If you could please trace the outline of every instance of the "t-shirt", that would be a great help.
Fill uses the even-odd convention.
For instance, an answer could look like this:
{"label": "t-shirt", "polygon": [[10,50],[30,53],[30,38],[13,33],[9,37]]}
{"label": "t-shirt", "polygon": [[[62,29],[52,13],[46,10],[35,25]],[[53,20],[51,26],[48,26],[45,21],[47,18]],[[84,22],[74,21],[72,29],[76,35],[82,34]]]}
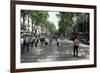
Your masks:
{"label": "t-shirt", "polygon": [[21,44],[25,43],[24,42],[24,39],[22,37],[21,39]]}
{"label": "t-shirt", "polygon": [[45,41],[46,42],[50,41],[46,38]]}
{"label": "t-shirt", "polygon": [[57,39],[57,42],[60,42],[60,39]]}
{"label": "t-shirt", "polygon": [[26,37],[26,43],[29,43],[30,39],[29,37]]}
{"label": "t-shirt", "polygon": [[80,40],[76,39],[74,41],[74,46],[79,46],[79,41]]}

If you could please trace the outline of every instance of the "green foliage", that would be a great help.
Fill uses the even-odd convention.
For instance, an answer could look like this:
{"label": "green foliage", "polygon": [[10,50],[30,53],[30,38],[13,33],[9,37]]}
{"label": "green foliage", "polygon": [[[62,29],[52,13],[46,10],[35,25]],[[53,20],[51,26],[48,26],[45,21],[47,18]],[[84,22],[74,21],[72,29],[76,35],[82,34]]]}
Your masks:
{"label": "green foliage", "polygon": [[21,28],[22,30],[26,30],[25,22],[26,12],[25,10],[21,10],[21,16],[23,19],[23,23],[21,24]]}
{"label": "green foliage", "polygon": [[59,23],[58,24],[59,28],[57,31],[55,26],[54,23],[50,22],[48,19],[49,16],[48,11],[44,11],[34,10],[21,10],[21,18],[23,18],[23,23],[21,25],[21,29],[25,30],[26,29],[25,24],[26,16],[28,19],[28,25],[29,23],[29,19],[31,19],[32,31],[34,31],[32,30],[36,28],[32,25],[34,24],[36,26],[40,26],[42,28],[46,28],[46,32],[51,32],[49,33],[57,32],[61,34],[61,35],[65,35],[67,33],[71,32],[73,28],[72,27],[74,22],[73,21],[73,17],[76,17],[77,19],[76,23],[75,21],[76,25],[75,28],[79,29],[77,28],[80,26],[86,25],[84,26],[86,27],[90,26],[88,25],[89,23],[89,14],[87,13],[82,13],[68,12],[59,12],[59,14],[57,14],[57,16],[59,19]]}
{"label": "green foliage", "polygon": [[46,19],[47,21],[48,16],[48,12],[46,11],[40,11],[32,10],[31,13],[31,18],[34,24],[36,25],[40,25],[44,23],[45,23]]}
{"label": "green foliage", "polygon": [[49,31],[51,33],[55,31],[56,29],[53,23],[47,20],[49,16],[48,11],[44,11],[32,10],[21,10],[21,18],[22,16],[24,21],[23,25],[25,22],[25,18],[27,15],[30,19],[31,17],[32,23],[31,22],[32,26],[32,33],[34,28],[35,30],[35,27],[33,27],[33,23],[35,26],[40,26],[42,27],[40,28],[45,27],[48,33]]}
{"label": "green foliage", "polygon": [[72,18],[74,14],[69,12],[60,12],[59,17],[60,18],[59,25],[59,30],[60,34],[66,35],[64,34],[67,32],[72,30],[70,29],[72,25]]}
{"label": "green foliage", "polygon": [[51,22],[47,20],[46,22],[45,20],[45,25],[46,29],[50,32],[48,33],[54,33],[56,31],[56,27],[55,27],[54,23]]}
{"label": "green foliage", "polygon": [[[59,30],[60,34],[61,34],[65,35],[66,33],[71,32],[73,24],[74,23],[76,23],[76,29],[77,27],[77,30],[79,25],[83,25],[88,22],[89,22],[88,18],[89,20],[89,14],[87,13],[81,13],[67,12],[60,12],[59,15],[56,16],[58,16],[60,20],[59,21]],[[73,22],[73,17],[76,17],[77,19],[77,21],[75,22]]]}

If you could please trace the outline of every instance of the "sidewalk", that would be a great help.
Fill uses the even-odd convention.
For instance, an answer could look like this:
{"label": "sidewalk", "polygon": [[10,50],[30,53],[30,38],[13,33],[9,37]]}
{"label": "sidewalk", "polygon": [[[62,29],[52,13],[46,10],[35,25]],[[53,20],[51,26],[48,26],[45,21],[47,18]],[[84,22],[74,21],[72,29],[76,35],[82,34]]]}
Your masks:
{"label": "sidewalk", "polygon": [[52,42],[52,44],[51,45],[41,46],[41,45],[37,47],[30,48],[30,51],[29,51],[27,56],[21,56],[21,61],[22,63],[27,62],[44,62],[59,61],[67,61],[78,60],[82,60],[89,59],[90,56],[89,51],[89,46],[84,44],[80,43],[79,49],[79,53],[77,58],[74,58],[73,55],[73,44],[72,46],[73,43],[74,42],[66,39],[65,40],[61,41],[63,40],[60,40],[61,44],[62,45],[58,47],[56,44],[56,42]]}

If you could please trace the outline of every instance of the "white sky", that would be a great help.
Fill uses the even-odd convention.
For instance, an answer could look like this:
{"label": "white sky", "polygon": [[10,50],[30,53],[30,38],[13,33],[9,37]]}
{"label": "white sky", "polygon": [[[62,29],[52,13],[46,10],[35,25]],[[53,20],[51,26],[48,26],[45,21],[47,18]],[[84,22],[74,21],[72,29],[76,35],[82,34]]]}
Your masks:
{"label": "white sky", "polygon": [[55,15],[60,13],[58,12],[48,12],[49,16],[48,20],[54,23],[57,30],[58,28],[58,20],[59,20],[57,16]]}

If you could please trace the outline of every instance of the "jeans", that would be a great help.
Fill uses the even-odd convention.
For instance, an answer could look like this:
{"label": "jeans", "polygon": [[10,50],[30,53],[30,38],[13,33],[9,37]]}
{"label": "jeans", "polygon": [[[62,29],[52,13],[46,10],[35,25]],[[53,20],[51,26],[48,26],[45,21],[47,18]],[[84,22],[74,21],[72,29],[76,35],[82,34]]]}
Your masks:
{"label": "jeans", "polygon": [[74,56],[78,56],[78,46],[74,46],[73,52],[74,54]]}

